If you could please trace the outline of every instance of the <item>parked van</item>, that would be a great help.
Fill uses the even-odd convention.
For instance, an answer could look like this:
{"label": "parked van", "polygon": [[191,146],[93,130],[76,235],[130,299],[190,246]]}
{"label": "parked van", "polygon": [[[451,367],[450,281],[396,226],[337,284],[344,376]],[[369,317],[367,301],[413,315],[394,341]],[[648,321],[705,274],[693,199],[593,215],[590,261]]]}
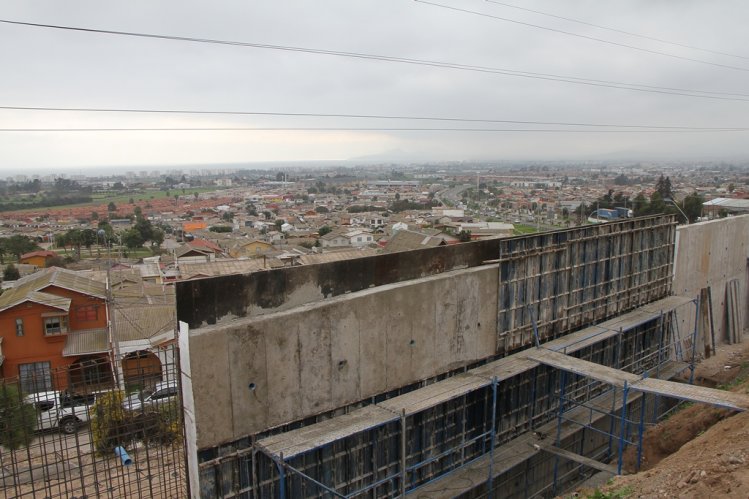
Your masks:
{"label": "parked van", "polygon": [[25,402],[35,405],[37,416],[37,430],[57,429],[66,434],[73,434],[83,424],[89,421],[89,413],[90,401],[84,397],[75,397],[59,391],[47,391],[30,394],[24,397]]}

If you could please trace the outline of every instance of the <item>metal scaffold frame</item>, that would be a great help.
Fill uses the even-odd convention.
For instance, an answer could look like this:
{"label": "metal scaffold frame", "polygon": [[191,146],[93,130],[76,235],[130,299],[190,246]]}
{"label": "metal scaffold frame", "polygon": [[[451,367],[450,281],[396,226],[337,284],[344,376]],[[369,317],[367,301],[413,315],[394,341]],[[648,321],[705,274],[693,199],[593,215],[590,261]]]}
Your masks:
{"label": "metal scaffold frame", "polygon": [[[628,445],[636,445],[636,462],[633,470],[638,472],[642,463],[644,433],[647,427],[657,424],[659,416],[660,400],[663,396],[708,403],[737,410],[746,410],[749,406],[749,396],[743,400],[730,394],[710,393],[711,389],[697,387],[693,390],[686,390],[642,387],[638,385],[649,385],[649,370],[644,370],[641,378],[628,379],[627,373],[617,380],[607,380],[608,373],[585,372],[588,366],[565,367],[550,360],[547,365],[556,366],[560,369],[560,379],[558,387],[559,399],[555,441],[553,446],[537,446],[537,448],[554,454],[554,465],[553,494],[559,493],[558,472],[560,460],[564,458],[576,461],[579,465],[603,469],[603,463],[591,462],[590,458],[563,450],[561,434],[564,423],[581,427],[583,431],[598,432],[608,438],[608,446],[603,457],[605,461],[616,458],[616,468],[606,470],[622,474],[624,466],[624,451]],[[611,399],[610,410],[592,405],[591,400],[580,402],[567,397],[568,376],[589,379],[586,388],[604,383],[610,384],[606,393]],[[662,313],[659,322],[660,333],[657,354],[659,358],[664,349],[683,358],[682,340],[677,332],[667,344],[663,343],[665,330],[670,325],[678,329],[677,321],[665,321]],[[700,306],[699,297],[691,301],[695,307],[694,329],[691,335],[689,364],[683,368],[689,370],[689,386],[693,385],[694,380]],[[533,328],[537,346],[532,359],[542,361],[544,356],[559,355],[556,351],[546,349],[539,342],[537,329]],[[593,413],[601,414],[609,419],[609,430],[605,431],[593,425]],[[589,411],[590,416],[587,422],[582,422],[577,418],[565,417],[571,408]],[[652,415],[651,422],[647,421],[647,397],[651,393]],[[622,366],[621,349],[617,348],[616,366],[621,369],[632,366]],[[660,375],[661,362],[656,362],[655,377]],[[617,332],[620,346],[623,329]],[[676,405],[667,411],[660,413],[660,417],[674,409]],[[620,393],[620,407],[617,409],[617,399]],[[637,428],[636,435],[631,434],[633,426]],[[616,387],[619,380],[623,386]],[[632,413],[639,414],[635,419]]]}
{"label": "metal scaffold frame", "polygon": [[[399,497],[430,488],[470,469],[482,470],[472,475],[472,486],[477,486],[479,473],[488,498],[501,484],[500,478],[513,471],[505,456],[527,452],[511,450],[525,444],[531,454],[548,454],[555,461],[527,466],[545,466],[531,473],[555,473],[557,488],[577,479],[583,467],[562,466],[561,458],[542,451],[563,446],[569,432],[560,430],[563,424],[604,436],[607,444],[594,452],[585,448],[584,435],[573,450],[599,460],[617,456],[620,442],[637,445],[640,435],[621,434],[622,422],[626,431],[648,425],[645,415],[656,417],[662,413],[657,393],[646,406],[630,409],[643,398],[641,393],[632,394],[628,383],[625,404],[619,387],[560,370],[536,360],[532,355],[577,355],[581,362],[600,363],[628,371],[668,377],[691,366],[673,361],[678,345],[693,350],[694,334],[682,339],[675,332],[675,309],[691,301],[671,297],[649,307],[556,340],[532,348],[406,394],[365,407],[343,417],[254,440],[241,453],[229,454],[201,464],[205,472],[211,472],[220,497]],[[530,437],[536,431],[553,436],[554,445],[534,449],[527,443],[541,443]],[[240,477],[243,488],[222,489],[228,476]],[[527,496],[537,493],[535,482],[526,483]],[[601,418],[612,419],[610,430],[601,429]],[[572,411],[586,411],[587,420],[572,416]],[[641,411],[639,420],[632,416],[633,409]],[[354,422],[351,430],[347,430],[347,418]],[[658,304],[666,308],[656,312]],[[621,403],[629,412],[621,412]]]}

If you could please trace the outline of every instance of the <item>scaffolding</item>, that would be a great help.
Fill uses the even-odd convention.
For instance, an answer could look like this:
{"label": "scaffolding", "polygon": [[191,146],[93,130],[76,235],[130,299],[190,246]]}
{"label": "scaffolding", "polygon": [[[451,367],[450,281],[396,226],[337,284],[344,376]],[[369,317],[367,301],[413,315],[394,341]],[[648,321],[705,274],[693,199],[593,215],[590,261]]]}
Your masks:
{"label": "scaffolding", "polygon": [[[634,384],[645,376],[667,379],[688,368],[693,379],[697,333],[682,337],[675,311],[694,301],[690,298],[671,296],[675,223],[672,216],[655,216],[499,240],[499,259],[482,262],[497,265],[497,305],[495,349],[491,357],[349,405],[201,451],[198,464],[201,495],[208,497],[398,497],[421,494],[447,498],[470,492],[471,497],[530,497],[571,485],[582,478],[581,470],[599,467],[617,451],[607,435],[616,433],[623,411],[638,410],[647,393],[634,390],[625,399],[618,394],[621,387],[558,368],[531,356],[541,350],[625,373]],[[649,396],[655,418],[666,408],[655,392]],[[443,261],[421,272],[447,268]],[[426,253],[413,252],[412,259]]]}
{"label": "scaffolding", "polygon": [[[200,464],[202,487],[220,497],[395,497],[428,492],[436,497],[450,497],[455,488],[441,496],[438,491],[457,480],[471,490],[484,489],[486,498],[502,487],[502,497],[527,497],[565,487],[580,478],[581,468],[617,457],[624,444],[637,444],[637,438],[619,431],[622,424],[626,430],[646,422],[629,416],[632,411],[646,411],[656,419],[666,406],[652,401],[675,394],[670,384],[667,390],[655,384],[656,378],[668,378],[690,368],[694,357],[685,360],[683,352],[694,352],[695,333],[684,339],[675,333],[675,310],[694,301],[686,298],[668,297],[588,328],[527,349],[416,390],[296,429],[253,439],[242,449],[230,451]],[[696,399],[696,393],[688,392],[682,398]],[[599,438],[591,444],[587,435],[596,434]],[[528,478],[519,482],[519,467]],[[577,461],[591,460],[582,464],[568,458],[577,454]],[[541,477],[553,477],[549,484]],[[508,479],[514,494],[508,493]],[[647,393],[650,403],[642,403]]]}

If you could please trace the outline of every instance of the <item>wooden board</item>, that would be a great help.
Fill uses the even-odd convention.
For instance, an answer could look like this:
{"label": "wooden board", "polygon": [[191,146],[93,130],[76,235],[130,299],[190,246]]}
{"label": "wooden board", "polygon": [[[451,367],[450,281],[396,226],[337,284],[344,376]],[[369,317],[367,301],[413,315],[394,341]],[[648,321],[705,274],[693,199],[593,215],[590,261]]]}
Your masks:
{"label": "wooden board", "polygon": [[601,471],[610,473],[613,475],[617,475],[617,468],[614,466],[605,464],[590,458],[547,444],[533,444],[534,448],[565,458],[584,465]]}

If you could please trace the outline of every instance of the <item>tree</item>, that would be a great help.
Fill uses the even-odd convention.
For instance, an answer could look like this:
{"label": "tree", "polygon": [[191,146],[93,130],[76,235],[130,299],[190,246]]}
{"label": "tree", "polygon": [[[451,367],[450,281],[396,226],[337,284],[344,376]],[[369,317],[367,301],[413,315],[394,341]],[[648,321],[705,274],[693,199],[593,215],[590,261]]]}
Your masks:
{"label": "tree", "polygon": [[229,211],[223,213],[221,219],[227,222],[232,222],[234,218],[235,214],[233,212]]}
{"label": "tree", "polygon": [[80,261],[81,255],[81,248],[84,244],[84,239],[83,232],[79,229],[71,229],[66,233],[66,237],[70,244],[75,247],[77,257]]}
{"label": "tree", "polygon": [[6,254],[5,239],[0,239],[0,264],[5,264],[4,259],[4,258]]}
{"label": "tree", "polygon": [[19,260],[22,254],[39,249],[38,245],[27,236],[23,235],[13,235],[5,240],[5,249]]}
{"label": "tree", "polygon": [[140,206],[136,206],[134,209],[134,214],[136,218],[141,217],[142,217],[142,209]]}
{"label": "tree", "polygon": [[33,404],[25,402],[17,386],[12,384],[3,384],[0,388],[0,444],[11,451],[16,450],[23,446],[27,447],[32,441],[37,417],[35,408]]}
{"label": "tree", "polygon": [[641,191],[633,200],[632,208],[635,216],[640,216],[646,214],[648,206],[648,201],[644,194]]}
{"label": "tree", "polygon": [[93,220],[97,220],[99,219],[99,215],[98,212],[94,211],[91,214],[90,218],[93,222]]}
{"label": "tree", "polygon": [[117,209],[115,203],[110,201],[108,204],[107,209],[109,213],[115,212]]}
{"label": "tree", "polygon": [[655,189],[660,195],[661,199],[673,198],[672,185],[669,177],[665,177],[661,174],[656,183]]}
{"label": "tree", "polygon": [[199,198],[199,194],[196,190],[193,194],[193,195],[196,202]]}
{"label": "tree", "polygon": [[91,248],[97,241],[97,231],[88,228],[81,231],[80,236],[81,244],[87,248],[91,257],[92,255]]}
{"label": "tree", "polygon": [[329,213],[329,209],[327,207],[323,206],[317,206],[315,209],[316,212],[321,214],[328,213]]}
{"label": "tree", "polygon": [[3,274],[3,281],[14,281],[20,279],[20,273],[18,269],[12,264],[8,264],[5,268]]}
{"label": "tree", "polygon": [[281,232],[282,230],[282,226],[286,223],[285,220],[281,219],[277,219],[274,223],[278,231]]}
{"label": "tree", "polygon": [[59,248],[63,248],[66,255],[67,255],[67,246],[69,242],[65,233],[59,233],[55,235],[55,245]]}
{"label": "tree", "polygon": [[321,226],[318,230],[318,232],[319,236],[323,236],[331,232],[332,230],[333,229],[326,225],[325,226]]}
{"label": "tree", "polygon": [[53,256],[55,257],[48,258],[47,261],[47,267],[56,267],[65,268],[66,264],[65,259],[59,256]]}
{"label": "tree", "polygon": [[702,207],[704,200],[697,192],[693,192],[684,198],[682,202],[682,211],[686,214],[688,218],[690,223],[695,222],[702,214]]}
{"label": "tree", "polygon": [[135,249],[143,246],[145,240],[137,229],[133,228],[123,232],[121,236],[122,243],[129,249]]}
{"label": "tree", "polygon": [[[131,237],[131,242],[138,247],[142,246],[145,241],[150,241],[152,246],[159,246],[163,243],[164,237],[163,231],[153,226],[150,221],[140,216],[137,219],[135,224],[131,230],[137,232],[138,238]],[[140,241],[140,243],[136,245],[136,241]]]}
{"label": "tree", "polygon": [[471,241],[471,232],[467,230],[461,230],[457,235],[460,242],[467,242]]}

